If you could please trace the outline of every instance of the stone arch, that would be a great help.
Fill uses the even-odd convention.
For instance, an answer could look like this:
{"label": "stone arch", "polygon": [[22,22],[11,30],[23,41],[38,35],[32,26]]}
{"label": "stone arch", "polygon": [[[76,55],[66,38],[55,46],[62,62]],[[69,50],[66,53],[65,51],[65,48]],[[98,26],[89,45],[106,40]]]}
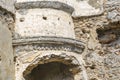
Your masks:
{"label": "stone arch", "polygon": [[[35,74],[39,74],[39,79],[41,77],[42,77],[41,80],[48,80],[48,79],[45,79],[43,77],[43,73],[45,77],[47,76],[49,78],[49,76],[52,77],[49,75],[47,74],[51,74],[52,76],[55,75],[52,79],[49,80],[61,80],[62,80],[63,77],[64,75],[64,79],[63,80],[70,80],[74,80],[74,75],[81,71],[80,65],[78,60],[73,56],[69,56],[65,54],[58,55],[53,54],[47,55],[40,57],[36,58],[26,69],[23,73],[23,78],[24,76],[25,80],[32,80],[33,77],[33,80],[39,80],[38,77],[37,75]],[[57,75],[57,76],[54,74],[60,74],[59,75],[59,76]],[[35,78],[36,76],[37,76],[37,78]],[[63,72],[66,71],[65,73]],[[65,77],[68,76],[67,78]],[[58,78],[60,79],[55,79]],[[67,72],[67,76],[66,74]]]}

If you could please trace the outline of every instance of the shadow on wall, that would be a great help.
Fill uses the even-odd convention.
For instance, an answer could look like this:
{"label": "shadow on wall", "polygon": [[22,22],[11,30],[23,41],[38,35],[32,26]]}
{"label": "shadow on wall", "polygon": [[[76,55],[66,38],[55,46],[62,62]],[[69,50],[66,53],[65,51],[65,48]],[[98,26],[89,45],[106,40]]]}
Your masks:
{"label": "shadow on wall", "polygon": [[24,75],[25,80],[74,80],[74,78],[73,74],[69,71],[70,69],[70,67],[62,63],[56,62],[49,62],[51,63],[41,64],[40,64],[31,71],[31,73],[25,76]]}
{"label": "shadow on wall", "polygon": [[109,45],[114,46],[118,44],[120,39],[120,28],[118,23],[118,25],[112,24],[108,25],[105,29],[99,29],[97,30],[99,42],[104,45],[105,43],[105,45]]}

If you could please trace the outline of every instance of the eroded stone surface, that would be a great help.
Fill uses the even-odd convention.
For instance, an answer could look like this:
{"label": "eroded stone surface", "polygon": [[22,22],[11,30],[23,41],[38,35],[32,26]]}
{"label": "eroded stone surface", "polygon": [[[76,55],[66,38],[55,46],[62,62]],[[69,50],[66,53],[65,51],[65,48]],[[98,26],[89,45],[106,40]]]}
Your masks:
{"label": "eroded stone surface", "polygon": [[[16,56],[17,56],[16,71],[17,75],[16,73],[16,80],[18,80],[22,78],[23,76],[23,71],[25,76],[25,74],[29,74],[32,69],[36,66],[40,64],[48,63],[53,62],[60,62],[69,66],[71,66],[71,70],[70,71],[74,74],[78,73],[80,69],[80,72],[82,68],[80,68],[80,65],[83,65],[83,62],[81,56],[80,56],[77,54],[71,52],[57,51],[40,51],[34,50],[29,52],[25,53],[27,52],[25,51],[18,52]],[[76,56],[78,56],[80,57],[76,59]],[[26,59],[27,61],[28,62],[24,62]],[[28,58],[30,60],[27,60]],[[80,75],[79,78],[80,80]],[[29,57],[26,57],[27,56]]]}
{"label": "eroded stone surface", "polygon": [[[66,48],[66,43],[63,44],[63,41],[62,44],[64,47],[60,48],[57,44],[56,46],[54,41],[54,46],[52,45],[51,41],[50,37],[49,39],[50,43],[49,46],[49,47],[45,45],[41,44],[42,46],[39,45],[41,40],[37,41],[36,39],[27,38],[29,37],[24,38],[18,35],[15,37],[14,35],[14,39],[21,39],[21,40],[15,41],[20,43],[13,43],[16,55],[14,59],[16,66],[16,75],[15,80],[24,80],[24,76],[27,72],[29,74],[32,69],[36,69],[36,65],[44,64],[43,65],[47,63],[57,61],[57,62],[61,62],[67,65],[70,64],[68,65],[76,64],[74,65],[80,64],[79,69],[75,67],[75,68],[71,69],[76,72],[76,71],[80,71],[80,73],[78,73],[74,76],[74,80],[119,80],[120,78],[119,76],[120,72],[120,36],[119,31],[120,33],[119,13],[119,0],[104,0],[105,4],[95,2],[97,1],[100,2],[100,0],[50,0],[53,1],[58,1],[62,3],[67,4],[74,8],[78,11],[74,17],[76,17],[75,19],[73,18],[75,34],[76,38],[77,39],[81,41],[86,43],[85,45],[85,49],[81,56],[78,52],[74,52],[77,51],[67,46]],[[26,15],[29,11],[26,9],[18,10],[21,8],[17,8],[17,15],[18,13],[21,15]],[[60,12],[68,14],[69,14],[70,18],[72,16],[67,12],[61,9],[60,10],[57,14],[62,16]],[[31,2],[34,0],[17,0],[17,3],[24,2]],[[4,23],[8,22],[12,20],[12,18],[6,19],[8,18],[4,18]],[[22,17],[21,17],[21,18],[17,20],[23,23],[26,19]],[[16,34],[15,32],[14,34],[14,27],[9,26],[9,30],[10,28],[15,36]],[[77,17],[84,16],[93,16],[91,15],[98,15],[98,16],[88,17],[79,18]],[[35,9],[36,11],[33,13],[37,13],[37,9],[31,7],[27,9],[33,10],[30,9]],[[65,25],[68,24],[68,21],[63,20]],[[103,5],[105,11],[102,15],[103,9]],[[44,18],[41,18],[45,20],[49,18],[43,17]],[[50,17],[52,17],[52,19],[56,17],[55,15]],[[32,22],[28,22],[27,24],[29,23],[33,26]],[[30,30],[35,28],[31,26]],[[22,42],[22,45],[20,41],[25,41],[25,43]],[[61,7],[59,5],[59,7],[54,10],[56,10]],[[35,20],[39,20],[39,19],[35,17]],[[55,8],[50,8],[51,11]],[[59,31],[62,33],[66,33],[66,32]],[[22,27],[19,28],[24,31]],[[30,43],[31,41],[34,45],[34,46]],[[50,13],[49,12],[48,10],[46,14]],[[33,43],[36,42],[37,46]],[[32,36],[37,34],[31,34]],[[74,37],[71,37],[66,40],[67,40]],[[4,43],[4,40],[2,40],[2,43]],[[64,52],[67,55],[63,55]],[[0,61],[2,58],[0,55]],[[68,27],[64,29],[68,30],[67,29]],[[51,45],[53,46],[51,48],[50,46]],[[39,0],[35,0],[33,1],[37,1]],[[44,0],[40,0],[38,1],[42,1]],[[45,0],[43,1],[47,1],[49,0]],[[32,18],[30,20],[33,21]],[[62,42],[59,42],[60,45],[61,43]],[[0,19],[3,19],[3,15],[2,18]],[[28,19],[27,21],[29,21],[29,18]],[[75,14],[75,13],[76,12],[72,13]],[[26,30],[28,30],[27,27]],[[29,35],[28,32],[27,35]],[[70,33],[69,36],[71,36]],[[41,38],[43,37],[38,37]],[[26,42],[29,41],[30,41],[30,42]],[[0,62],[1,65],[1,61]]]}
{"label": "eroded stone surface", "polygon": [[116,22],[120,21],[120,1],[118,0],[119,1],[114,0],[110,0],[112,1],[107,2],[105,7],[106,7],[107,12],[108,10],[107,18],[108,18],[110,22]]}
{"label": "eroded stone surface", "polygon": [[75,38],[74,31],[74,27],[73,22],[71,16],[67,13],[62,11],[51,9],[28,9],[26,10],[20,10],[16,12],[16,21],[15,34],[16,32],[15,37],[30,37],[45,36],[51,36],[62,37]]}
{"label": "eroded stone surface", "polygon": [[9,20],[13,18],[9,15],[9,13],[4,14],[6,15],[2,15],[6,12],[4,10],[0,9],[0,80],[14,80],[15,70],[13,59],[14,57],[12,45],[12,35],[10,31],[9,32],[9,27],[12,26],[14,26],[12,22],[11,25]]}
{"label": "eroded stone surface", "polygon": [[69,5],[74,8],[75,11],[73,13],[73,17],[89,16],[98,15],[102,13],[103,11],[103,0],[18,0],[15,2],[19,3],[26,2],[41,1],[55,1],[64,3]]}
{"label": "eroded stone surface", "polygon": [[[83,54],[86,65],[87,72],[90,80],[119,80],[119,72],[120,67],[116,65],[120,64],[119,61],[119,53],[120,53],[119,46],[119,31],[120,27],[119,20],[114,22],[113,20],[113,22],[107,18],[108,13],[109,13],[108,9],[112,9],[111,7],[106,7],[108,8],[103,8],[106,10],[104,14],[100,16],[85,18],[78,19],[74,19],[75,27],[76,38],[80,40],[85,41],[87,43],[85,51]],[[120,1],[118,0],[110,0],[117,3]],[[114,10],[118,10],[118,8],[113,8],[113,11]],[[100,44],[101,41],[106,44]],[[100,28],[100,33],[97,33]],[[112,36],[110,37],[110,34],[112,34]],[[103,5],[106,6],[106,5],[107,4]],[[114,65],[114,67],[111,66]],[[112,6],[113,7],[116,5]],[[109,54],[109,59],[108,57]],[[117,56],[118,56],[118,57],[114,57]],[[110,64],[109,66],[107,65]],[[101,38],[100,36],[101,34]],[[110,38],[112,37],[114,38]],[[102,35],[103,34],[105,35]]]}

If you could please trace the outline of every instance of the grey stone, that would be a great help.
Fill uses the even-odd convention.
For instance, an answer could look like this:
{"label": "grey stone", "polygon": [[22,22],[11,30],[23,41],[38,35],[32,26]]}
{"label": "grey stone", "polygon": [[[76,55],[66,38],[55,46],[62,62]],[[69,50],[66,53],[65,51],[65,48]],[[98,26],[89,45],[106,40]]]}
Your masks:
{"label": "grey stone", "polygon": [[119,22],[120,20],[120,1],[119,0],[117,1],[110,0],[112,1],[108,1],[106,4],[106,9],[108,13],[107,18],[109,21],[113,23],[114,22]]}
{"label": "grey stone", "polygon": [[15,11],[14,6],[14,2],[16,1],[12,0],[0,0],[0,6],[10,12],[14,13]]}
{"label": "grey stone", "polygon": [[[13,72],[15,72],[14,68],[15,70],[13,59],[14,58],[12,44],[12,37],[11,33],[8,28],[8,23],[6,22],[4,22],[4,20],[0,20],[0,80],[14,80],[14,77],[15,73]],[[0,18],[1,19],[1,16]]]}
{"label": "grey stone", "polygon": [[71,6],[67,4],[59,2],[60,1],[32,1],[30,2],[26,2],[16,3],[15,5],[16,9],[25,9],[38,8],[51,8],[59,10],[62,10],[71,14],[72,14],[72,13],[74,10],[75,9]]}

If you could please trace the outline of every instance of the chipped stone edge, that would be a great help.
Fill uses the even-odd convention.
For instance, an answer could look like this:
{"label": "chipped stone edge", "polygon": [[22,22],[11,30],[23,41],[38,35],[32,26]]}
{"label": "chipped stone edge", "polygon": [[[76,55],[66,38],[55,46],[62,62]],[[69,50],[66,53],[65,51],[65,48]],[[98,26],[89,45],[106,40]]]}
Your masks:
{"label": "chipped stone edge", "polygon": [[29,64],[29,66],[27,66],[26,70],[23,71],[23,76],[29,75],[28,74],[32,71],[30,70],[34,70],[32,69],[36,67],[40,64],[44,64],[47,63],[54,62],[55,59],[57,61],[55,62],[60,62],[70,67],[72,68],[70,68],[72,73],[74,74],[78,74],[76,73],[81,72],[81,66],[79,62],[75,57],[66,55],[67,54],[63,53],[59,55],[52,54],[48,55],[47,55],[40,57],[36,58],[34,61]]}
{"label": "chipped stone edge", "polygon": [[71,6],[61,2],[57,1],[33,1],[31,2],[27,2],[15,3],[15,8],[18,9],[26,9],[39,8],[50,8],[58,10],[62,10],[68,13],[72,14],[74,10],[75,9]]}

